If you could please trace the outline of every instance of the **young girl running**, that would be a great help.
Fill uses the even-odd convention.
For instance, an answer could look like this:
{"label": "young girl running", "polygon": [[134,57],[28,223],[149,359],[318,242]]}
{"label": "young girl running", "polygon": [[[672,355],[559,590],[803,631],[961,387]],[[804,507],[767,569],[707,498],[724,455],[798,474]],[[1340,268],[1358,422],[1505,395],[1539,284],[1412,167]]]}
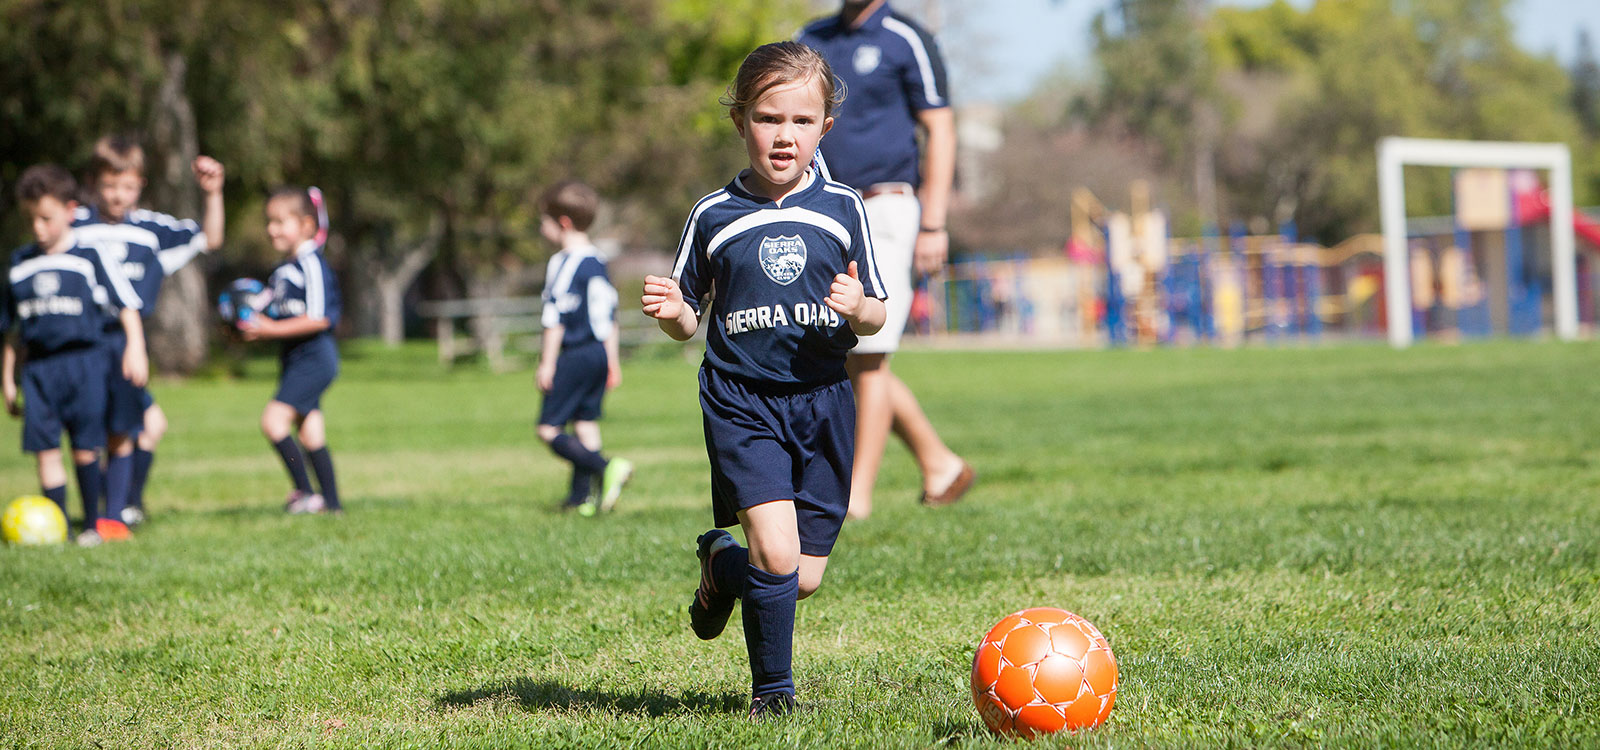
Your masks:
{"label": "young girl running", "polygon": [[[752,674],[751,719],[780,715],[793,710],[792,641],[796,602],[817,590],[849,504],[856,408],[844,358],[860,335],[869,335],[884,325],[885,308],[861,199],[854,190],[820,176],[811,163],[840,99],[829,64],[811,48],[790,41],[760,46],[744,60],[724,100],[751,164],[725,187],[699,200],[688,218],[671,277],[646,276],[642,306],[674,340],[689,340],[716,297],[699,384],[705,438],[711,467],[714,528],[698,538],[701,579],[690,610],[692,628],[702,640],[717,637],[739,599]],[[740,525],[750,547],[741,547],[722,527]]]}
{"label": "young girl running", "polygon": [[[331,456],[327,450],[324,416],[319,404],[322,395],[339,373],[338,351],[332,333],[341,312],[340,294],[333,272],[321,250],[326,237],[326,222],[317,189],[282,188],[272,193],[266,205],[267,233],[273,248],[289,257],[275,269],[268,282],[275,298],[268,316],[257,316],[239,324],[244,340],[273,339],[281,340],[279,388],[263,411],[260,426],[285,465],[294,485],[284,508],[290,514],[342,512]],[[305,464],[308,456],[321,492],[313,492]],[[298,445],[291,432],[298,426]]]}

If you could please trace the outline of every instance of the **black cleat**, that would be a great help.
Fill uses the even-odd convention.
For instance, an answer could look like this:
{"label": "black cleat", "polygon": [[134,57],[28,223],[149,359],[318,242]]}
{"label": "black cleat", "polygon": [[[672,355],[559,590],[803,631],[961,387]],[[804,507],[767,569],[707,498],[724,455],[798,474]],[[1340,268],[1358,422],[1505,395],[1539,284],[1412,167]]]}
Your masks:
{"label": "black cleat", "polygon": [[715,529],[702,534],[697,540],[697,555],[700,561],[701,579],[689,610],[692,629],[701,640],[715,639],[724,629],[733,610],[736,597],[731,594],[725,594],[717,592],[711,569],[712,556],[738,544],[727,531]]}
{"label": "black cleat", "polygon": [[774,692],[754,697],[751,703],[748,718],[756,722],[764,722],[772,719],[789,715],[797,711],[796,701],[792,693],[786,692]]}

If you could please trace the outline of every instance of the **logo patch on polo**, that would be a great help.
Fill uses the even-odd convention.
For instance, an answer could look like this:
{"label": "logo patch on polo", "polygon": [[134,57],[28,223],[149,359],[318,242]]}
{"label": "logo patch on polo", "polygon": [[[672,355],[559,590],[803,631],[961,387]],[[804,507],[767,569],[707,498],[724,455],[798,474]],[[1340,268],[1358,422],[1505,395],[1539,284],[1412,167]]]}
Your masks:
{"label": "logo patch on polo", "polygon": [[54,296],[60,289],[60,280],[58,275],[53,272],[42,272],[34,275],[33,285],[33,289],[36,296],[43,297]]}
{"label": "logo patch on polo", "polygon": [[867,75],[876,69],[881,62],[882,52],[881,48],[873,45],[862,45],[855,50],[852,62],[854,70],[857,75]]}
{"label": "logo patch on polo", "polygon": [[806,264],[807,250],[804,242],[798,235],[790,236],[764,237],[759,246],[758,255],[759,261],[766,275],[778,284],[787,285],[799,277]]}

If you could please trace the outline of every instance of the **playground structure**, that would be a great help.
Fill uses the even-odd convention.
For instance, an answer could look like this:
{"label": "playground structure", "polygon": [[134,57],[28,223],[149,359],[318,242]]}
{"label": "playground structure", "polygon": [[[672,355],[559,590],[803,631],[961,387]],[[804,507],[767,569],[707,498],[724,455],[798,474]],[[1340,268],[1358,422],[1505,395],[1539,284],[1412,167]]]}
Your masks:
{"label": "playground structure", "polygon": [[[1291,223],[1270,234],[1250,234],[1240,225],[1198,237],[1169,238],[1164,214],[1151,206],[1147,187],[1135,181],[1127,213],[1110,211],[1086,189],[1073,195],[1071,235],[1059,255],[989,257],[955,263],[942,285],[920,289],[921,331],[939,330],[1049,346],[1102,346],[1311,341],[1326,337],[1387,340],[1400,347],[1419,337],[1449,341],[1502,335],[1525,336],[1551,331],[1563,339],[1576,336],[1580,322],[1592,327],[1597,318],[1594,290],[1600,282],[1600,223],[1571,209],[1569,178],[1556,157],[1566,151],[1537,144],[1446,144],[1450,147],[1403,163],[1456,165],[1454,215],[1405,219],[1397,256],[1394,235],[1358,235],[1331,247],[1300,239]],[[1488,163],[1547,168],[1550,189],[1533,169],[1507,169]],[[1571,252],[1573,234],[1584,239],[1583,255]],[[1563,235],[1568,259],[1562,272]]]}

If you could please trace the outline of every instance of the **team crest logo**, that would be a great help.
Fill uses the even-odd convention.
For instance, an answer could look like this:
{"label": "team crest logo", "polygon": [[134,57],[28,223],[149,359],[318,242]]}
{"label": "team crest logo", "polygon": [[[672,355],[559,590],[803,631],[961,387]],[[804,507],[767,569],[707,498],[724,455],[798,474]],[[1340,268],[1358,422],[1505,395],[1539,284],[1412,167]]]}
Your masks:
{"label": "team crest logo", "polygon": [[882,52],[881,48],[871,45],[864,45],[857,48],[852,61],[854,69],[857,75],[867,75],[876,69],[881,61]]}
{"label": "team crest logo", "polygon": [[765,237],[760,244],[758,256],[762,267],[767,276],[781,285],[788,285],[798,278],[805,266],[807,254],[806,246],[799,235],[791,236]]}
{"label": "team crest logo", "polygon": [[34,291],[36,296],[43,297],[54,296],[60,289],[60,280],[58,275],[53,272],[42,272],[35,275],[33,285]]}

